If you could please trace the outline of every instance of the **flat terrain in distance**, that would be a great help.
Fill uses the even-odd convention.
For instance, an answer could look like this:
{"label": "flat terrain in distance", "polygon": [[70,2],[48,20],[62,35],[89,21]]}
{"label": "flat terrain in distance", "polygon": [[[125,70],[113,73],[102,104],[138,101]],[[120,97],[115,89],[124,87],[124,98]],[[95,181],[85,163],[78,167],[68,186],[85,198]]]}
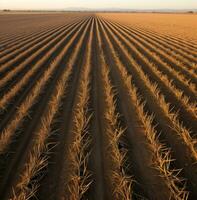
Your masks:
{"label": "flat terrain in distance", "polygon": [[120,23],[123,23],[127,25],[140,27],[144,29],[157,32],[161,34],[172,36],[192,41],[196,43],[197,43],[197,14],[180,14],[182,13],[178,14],[173,13],[169,14],[165,13],[130,13],[132,14],[122,13],[119,14],[115,13],[108,13],[104,14],[101,15],[107,19],[111,19],[115,20]]}
{"label": "flat terrain in distance", "polygon": [[0,14],[0,200],[77,200],[81,199],[100,200],[187,200],[197,200],[197,86],[197,19],[197,15],[187,14],[155,14],[89,13],[31,13]]}

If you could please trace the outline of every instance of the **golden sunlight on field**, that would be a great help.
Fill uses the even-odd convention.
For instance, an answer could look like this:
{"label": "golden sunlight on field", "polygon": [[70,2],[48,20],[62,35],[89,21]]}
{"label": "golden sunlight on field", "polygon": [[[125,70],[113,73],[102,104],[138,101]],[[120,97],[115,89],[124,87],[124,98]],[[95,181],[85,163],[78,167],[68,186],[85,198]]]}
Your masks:
{"label": "golden sunlight on field", "polygon": [[184,39],[197,42],[197,14],[172,14],[150,13],[130,13],[132,14],[124,13],[119,13],[121,14],[113,13],[106,13],[101,15],[108,20],[114,20],[120,23],[127,24],[125,25],[140,27],[148,30],[157,32],[161,34],[168,35],[181,38]]}
{"label": "golden sunlight on field", "polygon": [[17,14],[0,16],[1,31],[0,36],[0,200],[132,200],[197,200],[197,101],[197,45],[194,41],[196,29],[195,15],[155,14],[102,14],[75,12],[76,13],[46,14]]}

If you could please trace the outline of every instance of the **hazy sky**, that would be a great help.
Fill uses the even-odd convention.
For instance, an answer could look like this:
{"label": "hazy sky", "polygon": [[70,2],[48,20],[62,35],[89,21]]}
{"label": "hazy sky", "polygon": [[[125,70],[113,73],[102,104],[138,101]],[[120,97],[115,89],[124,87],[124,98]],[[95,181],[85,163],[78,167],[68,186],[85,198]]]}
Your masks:
{"label": "hazy sky", "polygon": [[186,9],[197,8],[197,0],[0,0],[0,9],[6,9],[4,8],[11,9],[62,9],[70,7],[94,8],[120,8],[141,9],[155,9],[159,8],[159,9],[163,8],[182,9]]}

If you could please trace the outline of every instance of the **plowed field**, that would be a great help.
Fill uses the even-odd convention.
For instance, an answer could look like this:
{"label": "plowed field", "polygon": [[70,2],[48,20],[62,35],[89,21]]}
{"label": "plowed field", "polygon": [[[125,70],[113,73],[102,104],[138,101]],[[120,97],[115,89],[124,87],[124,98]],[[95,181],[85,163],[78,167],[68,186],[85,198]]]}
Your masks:
{"label": "plowed field", "polygon": [[174,200],[197,199],[197,103],[197,43],[186,38],[160,31],[152,30],[146,27],[122,23],[116,17],[105,14],[77,13],[68,14],[17,14],[0,16],[0,200],[25,200],[29,199],[50,200],[77,200],[81,199],[100,200],[127,200],[131,199],[140,200]]}

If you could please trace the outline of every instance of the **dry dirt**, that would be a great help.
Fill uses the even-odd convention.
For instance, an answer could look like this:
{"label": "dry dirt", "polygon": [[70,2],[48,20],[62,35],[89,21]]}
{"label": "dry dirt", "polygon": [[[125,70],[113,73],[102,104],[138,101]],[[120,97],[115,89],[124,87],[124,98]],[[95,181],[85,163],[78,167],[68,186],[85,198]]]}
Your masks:
{"label": "dry dirt", "polygon": [[42,200],[74,200],[79,199],[104,200],[127,200],[131,199],[168,200],[197,199],[197,151],[196,147],[197,113],[196,101],[197,97],[197,15],[175,14],[148,14],[82,13],[28,14],[4,15],[0,15],[0,200],[25,200],[29,199]]}

